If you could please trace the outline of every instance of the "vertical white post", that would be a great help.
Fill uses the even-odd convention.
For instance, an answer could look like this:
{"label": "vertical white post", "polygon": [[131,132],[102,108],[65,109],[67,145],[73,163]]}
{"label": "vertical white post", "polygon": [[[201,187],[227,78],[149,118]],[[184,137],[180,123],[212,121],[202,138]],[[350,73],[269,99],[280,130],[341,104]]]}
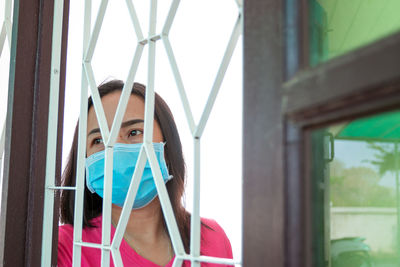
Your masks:
{"label": "vertical white post", "polygon": [[105,176],[104,183],[103,202],[102,219],[102,243],[101,266],[104,267],[110,267],[110,256],[111,234],[111,218],[112,198],[113,160],[113,147],[105,147],[105,159],[104,172]]}
{"label": "vertical white post", "polygon": [[[58,124],[59,95],[60,75],[61,54],[62,40],[63,14],[64,0],[54,0],[53,32],[52,41],[52,57],[51,62],[50,85],[49,109],[48,133],[46,163],[46,170],[44,198],[43,232],[42,243],[42,259],[41,264],[43,267],[51,265],[52,243],[53,221],[54,199],[54,191],[50,187],[55,187],[55,175],[57,142]],[[51,117],[50,114],[54,114]]]}
{"label": "vertical white post", "polygon": [[[191,218],[191,237],[190,248],[191,256],[197,259],[200,255],[201,225],[200,222],[200,137],[194,137],[194,171],[193,194],[193,208]],[[200,262],[193,259],[192,258],[191,263],[191,267],[200,267]]]}
{"label": "vertical white post", "polygon": [[[82,247],[78,244],[82,242],[83,207],[84,187],[85,162],[86,154],[87,114],[87,108],[88,84],[84,70],[82,66],[81,87],[81,92],[80,99],[81,103],[80,110],[78,145],[76,180],[75,202],[74,215],[74,230],[73,263],[73,267],[80,267],[81,263],[81,251]],[[90,35],[91,15],[91,9],[92,7],[91,0],[86,0],[85,3],[84,26],[83,39],[83,51],[86,51]]]}
{"label": "vertical white post", "polygon": [[[153,135],[154,107],[154,91],[155,69],[155,52],[156,45],[154,40],[149,39],[148,61],[148,73],[147,86],[145,96],[145,109],[144,132],[144,143],[150,144],[152,143]],[[157,0],[150,0],[150,10],[149,33],[149,37],[155,35],[156,26],[157,10]]]}

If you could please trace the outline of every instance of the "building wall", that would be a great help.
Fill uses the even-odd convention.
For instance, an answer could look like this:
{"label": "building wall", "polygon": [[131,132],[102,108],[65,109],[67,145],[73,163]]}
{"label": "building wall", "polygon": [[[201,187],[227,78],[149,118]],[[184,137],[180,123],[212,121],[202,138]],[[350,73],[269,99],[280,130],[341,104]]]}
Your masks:
{"label": "building wall", "polygon": [[333,207],[331,210],[331,238],[336,239],[346,237],[362,237],[366,238],[365,243],[369,245],[374,253],[394,253],[396,249],[396,238],[397,212],[395,208],[382,208],[360,207]]}

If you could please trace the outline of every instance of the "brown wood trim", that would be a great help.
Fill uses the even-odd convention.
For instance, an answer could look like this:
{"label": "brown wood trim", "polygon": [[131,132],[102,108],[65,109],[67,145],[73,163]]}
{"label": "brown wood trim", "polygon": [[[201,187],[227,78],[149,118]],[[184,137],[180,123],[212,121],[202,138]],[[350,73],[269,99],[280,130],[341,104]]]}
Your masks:
{"label": "brown wood trim", "polygon": [[[396,34],[338,58],[334,59],[315,68],[310,68],[300,72],[290,80],[283,84],[284,97],[283,102],[283,108],[286,114],[290,116],[295,113],[302,112],[306,110],[314,110],[323,109],[329,101],[334,101],[339,98],[343,98],[355,93],[365,94],[366,90],[372,90],[378,87],[387,86],[392,82],[400,79],[400,33]],[[335,110],[339,107],[333,107]]]}
{"label": "brown wood trim", "polygon": [[285,62],[285,80],[287,80],[294,76],[299,70],[308,67],[309,63],[308,31],[309,30],[308,11],[308,0],[285,0],[285,15],[284,19],[285,23],[284,27],[285,29],[285,52],[284,56]]}
{"label": "brown wood trim", "polygon": [[281,102],[281,85],[283,78],[283,37],[282,33],[283,3],[277,0],[251,1],[244,1],[244,62],[243,123],[243,257],[243,267],[265,266],[284,267],[284,212],[283,133],[283,120]]}
{"label": "brown wood trim", "polygon": [[350,120],[375,113],[397,108],[399,108],[400,100],[400,80],[395,80],[391,85],[385,86],[384,85],[372,88],[367,88],[339,98],[321,105],[291,114],[291,120],[296,123],[299,127],[306,127],[310,128],[321,127],[342,121]]}
{"label": "brown wood trim", "polygon": [[[53,16],[54,1],[50,0],[21,0],[14,1],[13,30],[11,57],[10,78],[8,102],[5,155],[2,200],[1,227],[2,235],[0,247],[0,254],[2,266],[40,266],[41,260],[42,229],[43,225],[44,184],[46,161],[50,77]],[[62,83],[65,83],[65,70],[66,42],[64,38],[63,49],[63,72],[61,76]],[[59,172],[61,160],[60,153],[57,157],[57,166]],[[63,98],[64,93],[62,91],[59,98]]]}
{"label": "brown wood trim", "polygon": [[308,239],[307,231],[305,230],[307,226],[306,221],[304,220],[307,208],[308,201],[307,203],[308,196],[305,192],[308,185],[304,182],[304,158],[302,154],[304,152],[303,135],[302,129],[289,121],[287,120],[285,130],[285,188],[285,260],[285,267],[292,267],[307,266],[307,255],[310,255],[305,244]]}
{"label": "brown wood trim", "polygon": [[[304,159],[304,138],[302,126],[286,118],[285,122],[284,137],[284,172],[285,190],[284,195],[285,205],[284,209],[285,215],[284,238],[285,267],[301,267],[311,266],[312,255],[311,250],[311,244],[310,217],[308,204],[310,199],[308,188],[310,184],[305,182]],[[292,78],[301,70],[307,68],[309,64],[309,56],[308,33],[309,28],[308,9],[308,1],[304,0],[286,0],[285,13],[285,42],[286,46],[285,57],[285,80]]]}

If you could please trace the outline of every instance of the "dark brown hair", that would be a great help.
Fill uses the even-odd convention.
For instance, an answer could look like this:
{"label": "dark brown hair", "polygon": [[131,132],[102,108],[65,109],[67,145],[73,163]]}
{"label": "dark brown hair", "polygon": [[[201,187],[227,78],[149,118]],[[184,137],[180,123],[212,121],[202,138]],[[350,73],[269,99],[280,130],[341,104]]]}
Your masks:
{"label": "dark brown hair", "polygon": [[[157,94],[155,94],[155,112],[154,117],[160,126],[165,143],[165,156],[169,174],[174,177],[166,184],[169,196],[174,212],[179,229],[186,252],[189,253],[190,230],[190,214],[186,211],[181,202],[184,190],[186,175],[186,169],[182,151],[182,147],[176,125],[171,112],[164,100]],[[92,227],[90,220],[100,215],[102,211],[102,198],[95,193],[91,193],[85,185],[84,196],[83,221],[83,227]],[[67,164],[62,175],[62,186],[75,186],[76,180],[78,136],[78,126],[77,124],[72,145]],[[74,207],[75,193],[70,190],[63,190],[61,193],[61,223],[73,224],[74,218]],[[122,91],[124,84],[121,80],[112,80],[102,84],[98,88],[101,97],[116,91]],[[138,83],[134,83],[131,94],[138,96],[145,100],[145,86]],[[88,112],[93,104],[91,97],[88,100]],[[166,227],[165,220],[163,225]]]}

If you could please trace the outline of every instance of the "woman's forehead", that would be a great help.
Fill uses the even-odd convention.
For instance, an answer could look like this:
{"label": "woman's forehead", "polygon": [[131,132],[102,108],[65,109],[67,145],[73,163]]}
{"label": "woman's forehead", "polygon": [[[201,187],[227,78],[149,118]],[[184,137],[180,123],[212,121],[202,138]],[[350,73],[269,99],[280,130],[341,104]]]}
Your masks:
{"label": "woman's forehead", "polygon": [[[102,97],[102,104],[107,122],[108,125],[111,126],[120,100],[121,92],[117,91],[106,95]],[[129,98],[124,116],[124,118],[135,119],[144,119],[144,108],[145,104],[142,98],[136,95],[131,94]],[[95,112],[94,105],[89,109],[88,116],[88,131],[90,131],[89,127],[90,128],[97,127],[98,123],[97,118]]]}

